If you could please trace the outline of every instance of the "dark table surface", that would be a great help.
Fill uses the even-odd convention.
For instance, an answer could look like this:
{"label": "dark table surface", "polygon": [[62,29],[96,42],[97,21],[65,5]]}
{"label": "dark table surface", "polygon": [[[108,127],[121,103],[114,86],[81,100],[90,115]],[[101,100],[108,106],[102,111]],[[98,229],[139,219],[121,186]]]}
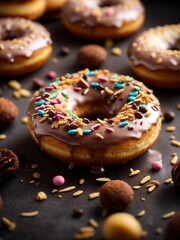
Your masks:
{"label": "dark table surface", "polygon": [[[35,239],[54,240],[59,239],[63,240],[70,239],[77,233],[80,227],[88,225],[89,218],[95,219],[99,224],[99,228],[95,231],[95,235],[94,239],[102,239],[101,228],[104,219],[101,215],[101,211],[99,199],[89,200],[88,197],[89,193],[98,191],[102,183],[97,183],[96,178],[105,176],[114,179],[122,179],[128,182],[131,186],[138,185],[140,180],[147,175],[151,175],[151,179],[159,180],[160,184],[152,193],[148,193],[144,185],[139,190],[135,190],[135,196],[133,201],[125,211],[135,216],[142,210],[147,211],[144,217],[138,219],[142,223],[143,229],[149,233],[144,239],[148,240],[159,239],[165,239],[165,229],[170,219],[163,221],[162,216],[167,212],[180,210],[180,193],[173,184],[164,184],[164,181],[171,176],[171,153],[176,152],[180,157],[180,148],[170,145],[170,135],[175,135],[176,139],[180,141],[180,111],[176,109],[180,101],[180,94],[179,90],[168,90],[154,89],[155,95],[159,98],[163,113],[168,110],[173,110],[176,114],[176,118],[170,123],[163,123],[161,132],[159,137],[153,148],[161,152],[163,163],[163,169],[158,172],[152,171],[150,162],[146,162],[146,154],[124,165],[112,167],[106,167],[104,175],[93,175],[88,167],[77,167],[73,170],[69,170],[67,165],[64,164],[41,151],[32,140],[25,124],[21,124],[21,118],[26,116],[26,112],[29,102],[29,98],[14,99],[12,95],[14,91],[8,87],[8,80],[1,79],[0,84],[2,91],[2,96],[12,99],[17,105],[19,109],[19,116],[10,127],[5,130],[1,130],[0,134],[7,134],[7,139],[0,141],[0,147],[4,147],[9,148],[17,154],[20,160],[20,170],[17,175],[0,184],[0,192],[4,201],[4,208],[3,215],[16,223],[17,227],[13,232],[9,232],[4,228],[0,228],[0,237],[4,240],[14,239],[18,240],[25,239],[30,240]],[[47,72],[50,70],[56,71],[58,75],[62,75],[68,72],[74,72],[79,70],[76,60],[77,49],[88,42],[76,38],[65,31],[59,20],[51,21],[40,20],[44,24],[51,33],[54,44],[53,55],[45,65],[39,70],[31,74],[17,79],[21,83],[23,88],[30,90],[33,94],[32,80],[36,77],[43,78],[47,84],[49,81],[46,77]],[[159,25],[178,23],[180,19],[179,12],[178,1],[168,1],[153,0],[144,2],[146,9],[146,20],[144,25],[139,32],[145,29]],[[108,58],[106,62],[102,67],[115,72],[133,75],[128,63],[128,59],[126,55],[127,48],[134,35],[129,38],[115,42],[114,46],[120,47],[123,51],[122,56],[115,56],[111,54],[110,49],[108,49]],[[80,196],[76,198],[72,197],[72,192],[63,193],[63,198],[59,199],[57,193],[53,194],[51,192],[54,187],[52,184],[52,178],[59,174],[64,176],[66,181],[63,187],[75,185],[77,190],[81,189],[85,192]],[[35,210],[39,211],[39,215],[31,218],[26,218],[20,217],[20,212],[30,212]],[[39,191],[44,191],[48,197],[44,202],[39,202],[34,199]],[[84,212],[83,216],[79,218],[72,217],[73,210],[78,207],[84,208]],[[34,171],[38,171],[41,175],[38,186],[29,183],[33,178]],[[61,46],[68,46],[71,51],[69,55],[63,58],[59,54]],[[134,178],[128,178],[129,168],[138,169],[142,172]],[[176,131],[173,133],[166,132],[166,127],[171,125],[176,126]],[[155,235],[155,229],[160,226],[164,232],[160,235]],[[37,163],[39,167],[34,170],[30,167],[33,163]],[[81,187],[78,183],[81,178],[85,178],[85,182]],[[58,60],[57,64],[51,63],[55,56]],[[147,198],[143,203],[141,197]]]}

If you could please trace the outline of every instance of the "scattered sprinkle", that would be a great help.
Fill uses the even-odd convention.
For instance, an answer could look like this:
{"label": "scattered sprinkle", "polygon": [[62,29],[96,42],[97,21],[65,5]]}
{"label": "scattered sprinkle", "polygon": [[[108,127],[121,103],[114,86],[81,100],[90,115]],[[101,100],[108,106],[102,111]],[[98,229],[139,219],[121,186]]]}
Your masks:
{"label": "scattered sprinkle", "polygon": [[84,180],[83,178],[79,180],[79,184],[81,185],[85,183],[85,178]]}
{"label": "scattered sprinkle", "polygon": [[169,132],[173,132],[177,129],[176,128],[175,126],[170,126],[166,128],[166,131]]}
{"label": "scattered sprinkle", "polygon": [[96,220],[95,220],[91,218],[89,221],[89,223],[92,227],[97,228],[99,225]]}
{"label": "scattered sprinkle", "polygon": [[14,231],[16,228],[16,224],[17,223],[13,222],[7,218],[6,217],[2,217],[2,222],[5,227],[6,225],[7,230],[10,231]]}
{"label": "scattered sprinkle", "polygon": [[39,211],[33,211],[31,212],[24,212],[20,213],[20,216],[25,217],[34,217],[38,215],[39,213]]}
{"label": "scattered sprinkle", "polygon": [[100,193],[98,192],[93,192],[95,193],[90,193],[89,195],[89,199],[92,200],[99,197],[100,195]]}
{"label": "scattered sprinkle", "polygon": [[129,178],[130,177],[132,177],[138,175],[140,172],[140,170],[132,170],[134,171],[130,170]]}
{"label": "scattered sprinkle", "polygon": [[145,210],[140,211],[137,215],[137,217],[143,217],[145,214],[146,213]]}
{"label": "scattered sprinkle", "polygon": [[28,122],[28,118],[26,117],[22,117],[21,120],[22,123],[27,124]]}
{"label": "scattered sprinkle", "polygon": [[73,193],[73,197],[75,197],[79,196],[83,194],[83,190],[79,190]]}
{"label": "scattered sprinkle", "polygon": [[142,186],[138,185],[136,186],[131,187],[135,190],[137,190]]}
{"label": "scattered sprinkle", "polygon": [[175,165],[176,164],[178,160],[178,156],[176,155],[172,158],[171,163],[173,165]]}
{"label": "scattered sprinkle", "polygon": [[161,219],[167,219],[173,217],[175,215],[175,211],[170,211],[172,212],[167,213],[161,217],[163,218]]}
{"label": "scattered sprinkle", "polygon": [[167,184],[173,184],[173,182],[172,178],[167,178],[169,179],[166,179],[164,183]]}
{"label": "scattered sprinkle", "polygon": [[172,140],[171,143],[171,145],[178,147],[180,147],[180,141],[174,140]]}
{"label": "scattered sprinkle", "polygon": [[77,187],[73,186],[70,186],[68,187],[67,187],[58,191],[61,193],[66,192],[68,192],[73,190]]}
{"label": "scattered sprinkle", "polygon": [[143,178],[140,182],[140,184],[144,184],[150,180],[151,176],[149,175],[147,175],[147,176]]}
{"label": "scattered sprinkle", "polygon": [[55,176],[52,180],[52,181],[54,185],[60,187],[58,186],[62,186],[65,182],[65,180],[63,176],[59,175]]}
{"label": "scattered sprinkle", "polygon": [[112,47],[111,53],[116,56],[120,56],[122,54],[122,50],[120,48],[116,47],[114,47],[113,49]]}
{"label": "scattered sprinkle", "polygon": [[18,81],[14,80],[12,80],[8,82],[8,86],[15,90],[17,90],[21,89],[21,85]]}
{"label": "scattered sprinkle", "polygon": [[111,181],[111,179],[106,177],[100,177],[102,178],[97,178],[96,181],[101,182],[107,182]]}

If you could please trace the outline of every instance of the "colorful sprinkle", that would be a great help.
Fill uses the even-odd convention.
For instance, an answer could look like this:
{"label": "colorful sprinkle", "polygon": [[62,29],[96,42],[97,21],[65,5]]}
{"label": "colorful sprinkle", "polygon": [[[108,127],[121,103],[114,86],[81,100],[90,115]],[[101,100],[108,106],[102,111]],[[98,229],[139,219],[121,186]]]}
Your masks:
{"label": "colorful sprinkle", "polygon": [[68,110],[66,114],[67,117],[72,117],[72,111],[70,110]]}
{"label": "colorful sprinkle", "polygon": [[93,131],[99,128],[101,125],[100,123],[99,123],[95,125],[90,128],[91,130],[92,131]]}
{"label": "colorful sprinkle", "polygon": [[134,78],[129,76],[128,75],[125,79],[125,81],[130,82],[134,81]]}
{"label": "colorful sprinkle", "polygon": [[41,100],[37,102],[36,103],[37,108],[38,107],[45,104],[45,100],[41,99],[43,100]]}
{"label": "colorful sprinkle", "polygon": [[108,78],[104,76],[100,76],[99,78],[98,76],[98,80],[102,82],[107,82],[108,80]]}
{"label": "colorful sprinkle", "polygon": [[157,171],[161,170],[163,166],[162,164],[163,163],[159,161],[155,161],[151,163],[153,164],[151,165],[153,169],[157,170]]}
{"label": "colorful sprinkle", "polygon": [[54,185],[58,187],[62,186],[65,182],[65,180],[63,176],[59,175],[58,175],[54,177],[52,181]]}
{"label": "colorful sprinkle", "polygon": [[77,129],[70,129],[68,132],[69,135],[76,135],[77,131]]}
{"label": "colorful sprinkle", "polygon": [[52,86],[46,86],[45,89],[46,91],[50,91],[54,89]]}
{"label": "colorful sprinkle", "polygon": [[40,89],[39,91],[40,93],[44,93],[45,91],[45,89]]}
{"label": "colorful sprinkle", "polygon": [[109,16],[113,16],[114,12],[114,10],[112,9],[108,9],[105,11],[105,15],[111,17]]}
{"label": "colorful sprinkle", "polygon": [[109,127],[106,127],[106,131],[107,133],[111,133],[114,132],[114,129]]}
{"label": "colorful sprinkle", "polygon": [[37,110],[38,114],[40,115],[44,115],[45,111],[44,113],[44,110]]}
{"label": "colorful sprinkle", "polygon": [[115,87],[119,89],[124,88],[124,83],[116,82],[115,85]]}
{"label": "colorful sprinkle", "polygon": [[47,78],[51,79],[55,79],[57,76],[56,72],[52,71],[49,71],[47,74]]}
{"label": "colorful sprinkle", "polygon": [[82,88],[80,87],[74,87],[74,91],[78,91],[77,92],[82,90]]}
{"label": "colorful sprinkle", "polygon": [[92,82],[91,85],[92,88],[97,88],[99,85],[100,84],[96,82]]}
{"label": "colorful sprinkle", "polygon": [[141,89],[137,86],[135,86],[134,89],[135,91],[139,91]]}
{"label": "colorful sprinkle", "polygon": [[128,121],[123,121],[125,122],[122,122],[118,125],[123,128],[124,127],[128,125]]}
{"label": "colorful sprinkle", "polygon": [[82,131],[84,132],[82,133],[87,135],[91,133],[91,130],[89,129],[85,129]]}
{"label": "colorful sprinkle", "polygon": [[140,93],[137,91],[133,91],[135,92],[132,92],[128,95],[130,96],[134,96],[135,97]]}
{"label": "colorful sprinkle", "polygon": [[39,96],[37,97],[35,97],[35,101],[38,101],[43,97]]}
{"label": "colorful sprinkle", "polygon": [[112,78],[110,79],[119,80],[120,78],[120,77],[116,75],[114,75],[110,77]]}
{"label": "colorful sprinkle", "polygon": [[131,96],[129,97],[128,98],[128,102],[132,102],[136,100],[136,98],[132,96]]}
{"label": "colorful sprinkle", "polygon": [[90,71],[88,74],[88,76],[94,76],[95,72],[94,71]]}
{"label": "colorful sprinkle", "polygon": [[53,99],[57,97],[58,95],[58,91],[55,89],[51,91],[50,90],[49,97],[47,98],[52,99]]}
{"label": "colorful sprinkle", "polygon": [[67,93],[66,92],[62,92],[62,96],[68,99],[69,97]]}
{"label": "colorful sprinkle", "polygon": [[75,119],[75,120],[79,118],[79,117],[75,115],[74,114],[73,119]]}

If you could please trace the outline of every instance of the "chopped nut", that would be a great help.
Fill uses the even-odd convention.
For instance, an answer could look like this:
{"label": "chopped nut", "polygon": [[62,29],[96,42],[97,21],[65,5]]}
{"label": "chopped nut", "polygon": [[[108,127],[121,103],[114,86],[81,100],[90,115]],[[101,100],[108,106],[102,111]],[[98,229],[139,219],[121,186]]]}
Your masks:
{"label": "chopped nut", "polygon": [[28,118],[26,117],[22,117],[21,120],[21,122],[26,124],[27,122],[28,124]]}
{"label": "chopped nut", "polygon": [[170,126],[166,128],[166,131],[169,132],[173,132],[177,129],[176,128],[175,126]]}
{"label": "chopped nut", "polygon": [[96,220],[95,220],[91,218],[89,221],[89,223],[92,227],[97,228],[99,225]]}
{"label": "chopped nut", "polygon": [[149,176],[144,177],[140,182],[140,184],[144,184],[150,180],[151,176],[147,175]]}
{"label": "chopped nut", "polygon": [[9,87],[10,87],[15,90],[17,90],[21,89],[21,84],[15,80],[12,80],[8,82]]}
{"label": "chopped nut", "polygon": [[40,177],[40,173],[36,172],[35,173],[34,171],[33,176],[35,179],[39,179]]}
{"label": "chopped nut", "polygon": [[178,147],[180,147],[180,141],[172,140],[171,143],[171,145]]}
{"label": "chopped nut", "polygon": [[31,96],[31,92],[25,89],[19,89],[20,96],[25,97],[30,97]]}
{"label": "chopped nut", "polygon": [[148,191],[149,193],[153,191],[156,187],[156,185],[152,185],[152,186],[148,188]]}
{"label": "chopped nut", "polygon": [[83,192],[83,190],[79,190],[73,193],[74,198],[75,197],[80,196]]}
{"label": "chopped nut", "polygon": [[80,179],[79,184],[81,185],[85,183],[85,179],[81,178],[83,179]]}
{"label": "chopped nut", "polygon": [[131,187],[135,190],[138,190],[141,186],[139,184],[138,186],[135,186]]}
{"label": "chopped nut", "polygon": [[114,48],[112,48],[111,52],[113,55],[120,56],[122,54],[122,50],[120,48],[116,47]]}
{"label": "chopped nut", "polygon": [[176,164],[178,160],[178,156],[177,155],[173,157],[171,161],[171,164],[174,165]]}
{"label": "chopped nut", "polygon": [[60,193],[67,192],[74,190],[76,187],[74,186],[70,186],[59,190]]}
{"label": "chopped nut", "polygon": [[140,170],[135,170],[132,172],[130,172],[129,177],[135,176],[140,173]]}
{"label": "chopped nut", "polygon": [[33,217],[38,215],[39,213],[39,211],[34,211],[32,212],[24,212],[20,213],[20,216],[25,217]]}
{"label": "chopped nut", "polygon": [[167,178],[169,179],[166,179],[164,183],[167,184],[172,184],[173,182],[172,178]]}
{"label": "chopped nut", "polygon": [[101,178],[97,178],[96,181],[103,182],[107,182],[112,180],[110,178],[102,177]]}
{"label": "chopped nut", "polygon": [[36,197],[36,200],[40,201],[45,200],[47,199],[47,195],[43,192],[42,191],[38,193]]}
{"label": "chopped nut", "polygon": [[145,215],[145,210],[140,211],[137,215],[137,217],[141,217]]}

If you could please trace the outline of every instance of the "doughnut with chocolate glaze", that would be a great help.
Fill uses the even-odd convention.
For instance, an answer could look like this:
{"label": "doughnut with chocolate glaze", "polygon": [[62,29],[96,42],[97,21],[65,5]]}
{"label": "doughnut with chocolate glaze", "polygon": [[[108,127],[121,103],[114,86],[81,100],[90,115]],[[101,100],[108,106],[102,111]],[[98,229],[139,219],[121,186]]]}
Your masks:
{"label": "doughnut with chocolate glaze", "polygon": [[44,151],[60,160],[71,164],[84,165],[89,165],[95,168],[101,167],[105,165],[118,164],[126,162],[138,156],[144,152],[154,143],[158,136],[161,126],[161,114],[159,102],[149,89],[144,86],[141,82],[135,80],[131,77],[110,72],[107,70],[102,70],[90,71],[86,69],[73,74],[67,74],[61,77],[52,83],[36,92],[31,100],[29,107],[27,111],[28,117],[28,126],[33,139]]}
{"label": "doughnut with chocolate glaze", "polygon": [[61,16],[65,27],[72,33],[77,36],[87,39],[96,40],[117,39],[128,36],[135,32],[140,28],[144,21],[145,16],[144,12],[144,8],[142,4],[139,0],[91,0],[92,1],[86,0],[79,1],[73,0],[69,0],[63,7]]}
{"label": "doughnut with chocolate glaze", "polygon": [[33,20],[37,19],[38,18],[43,15],[46,9],[46,0],[1,0],[0,3],[0,16],[3,17],[20,17],[27,18]]}
{"label": "doughnut with chocolate glaze", "polygon": [[173,89],[180,88],[180,24],[176,24],[172,25],[167,25],[160,27],[152,28],[145,31],[137,37],[135,39],[131,44],[128,50],[128,54],[130,59],[130,63],[134,71],[141,80],[153,86],[165,88],[169,88]]}
{"label": "doughnut with chocolate glaze", "polygon": [[39,68],[46,62],[50,55],[52,51],[52,43],[49,32],[40,24],[23,18],[2,18],[0,21],[0,77],[12,77],[21,75],[26,74],[35,70]]}

